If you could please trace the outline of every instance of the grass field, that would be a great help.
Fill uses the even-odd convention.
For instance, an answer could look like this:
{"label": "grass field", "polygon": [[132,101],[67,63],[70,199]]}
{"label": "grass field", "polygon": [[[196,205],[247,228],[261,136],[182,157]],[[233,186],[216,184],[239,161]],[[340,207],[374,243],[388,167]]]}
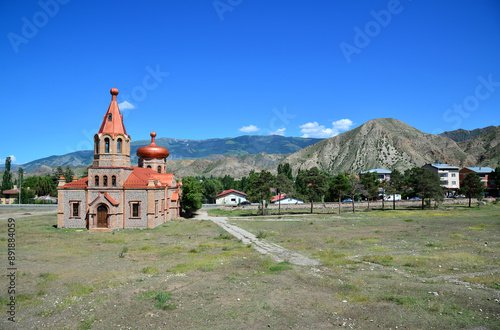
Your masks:
{"label": "grass field", "polygon": [[[55,214],[16,219],[16,312],[16,328],[155,328],[290,328],[329,328],[333,327],[366,328],[448,329],[467,328],[496,329],[500,326],[500,207],[489,205],[482,208],[453,208],[424,211],[413,210],[361,212],[356,214],[330,215],[239,216],[229,221],[272,242],[322,262],[319,268],[296,266],[286,262],[279,263],[234,239],[210,221],[190,220],[176,220],[151,230],[122,230],[113,234],[89,233],[83,230],[53,228],[56,223]],[[7,269],[7,222],[2,220],[1,250],[3,270]],[[1,303],[6,305],[8,280],[4,279],[0,295]],[[0,328],[14,328],[5,314],[0,321]]]}

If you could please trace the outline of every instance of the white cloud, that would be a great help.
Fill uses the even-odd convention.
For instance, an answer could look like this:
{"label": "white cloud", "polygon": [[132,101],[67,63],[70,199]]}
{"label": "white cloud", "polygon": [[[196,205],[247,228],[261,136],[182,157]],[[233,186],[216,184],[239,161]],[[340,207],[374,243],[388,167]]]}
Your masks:
{"label": "white cloud", "polygon": [[280,128],[282,129],[278,129],[275,131],[270,132],[270,135],[275,135],[284,136],[285,134],[286,128]]}
{"label": "white cloud", "polygon": [[238,130],[245,133],[248,133],[255,132],[260,130],[257,126],[251,125],[247,126],[244,126]]}
{"label": "white cloud", "polygon": [[135,106],[127,101],[125,101],[118,104],[120,110],[131,110],[135,108]]}
{"label": "white cloud", "polygon": [[341,120],[335,121],[332,124],[334,130],[342,131],[346,131],[350,129],[353,124],[353,122],[349,119],[339,119]]}
{"label": "white cloud", "polygon": [[332,128],[327,128],[323,125],[320,125],[316,122],[310,122],[300,126],[302,135],[302,137],[309,138],[329,138],[337,135],[341,133],[341,131],[345,131],[349,130],[353,123],[350,119],[343,119],[336,121],[332,122]]}
{"label": "white cloud", "polygon": [[[14,164],[16,161],[16,157],[13,155],[8,156],[11,158],[11,164]],[[4,159],[0,159],[0,163],[1,165],[5,165],[6,158]]]}
{"label": "white cloud", "polygon": [[307,138],[327,138],[331,137],[335,135],[332,129],[326,128],[325,126],[321,125],[320,125],[316,122],[310,122],[300,126],[302,135],[302,137]]}

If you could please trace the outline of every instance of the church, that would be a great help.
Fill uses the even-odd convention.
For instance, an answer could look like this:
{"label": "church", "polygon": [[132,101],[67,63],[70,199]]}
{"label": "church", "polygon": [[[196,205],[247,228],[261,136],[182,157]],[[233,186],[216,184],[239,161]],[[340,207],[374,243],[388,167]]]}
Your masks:
{"label": "church", "polygon": [[138,167],[131,166],[130,153],[131,137],[127,134],[117,101],[118,89],[112,87],[110,91],[112,99],[98,132],[94,137],[94,155],[93,164],[88,170],[88,176],[66,184],[64,177],[60,178],[58,188],[58,228],[86,228],[93,231],[107,231],[131,228],[153,228],[169,220],[180,217],[180,201],[182,185],[182,180],[177,181],[173,173],[166,173],[166,160],[169,155],[168,149],[155,145],[156,132],[151,132],[151,144],[137,149]]}

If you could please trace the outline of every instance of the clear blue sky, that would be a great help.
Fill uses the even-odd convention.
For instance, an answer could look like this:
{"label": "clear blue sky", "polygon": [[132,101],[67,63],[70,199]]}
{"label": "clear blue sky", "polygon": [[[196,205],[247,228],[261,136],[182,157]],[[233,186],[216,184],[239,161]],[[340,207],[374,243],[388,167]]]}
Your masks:
{"label": "clear blue sky", "polygon": [[233,137],[245,134],[280,134],[288,136],[329,137],[360,125],[371,119],[387,117],[397,118],[427,133],[438,133],[459,128],[470,129],[500,124],[500,1],[428,1],[421,0],[383,1],[214,0],[201,1],[90,1],[62,0],[20,1],[9,0],[0,2],[2,139],[0,161],[13,154],[18,164],[47,156],[92,148],[92,137],[97,131],[111,99],[109,91],[115,84],[119,91],[118,100],[122,105],[126,127],[133,140],[148,139],[152,129],[161,137],[192,139]]}

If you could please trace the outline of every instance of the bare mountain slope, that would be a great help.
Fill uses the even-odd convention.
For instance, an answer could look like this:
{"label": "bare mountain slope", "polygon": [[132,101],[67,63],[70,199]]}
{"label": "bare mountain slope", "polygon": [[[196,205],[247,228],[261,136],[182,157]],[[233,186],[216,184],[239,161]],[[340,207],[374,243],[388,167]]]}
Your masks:
{"label": "bare mountain slope", "polygon": [[478,165],[489,166],[494,168],[500,164],[500,125],[490,130],[469,140],[465,141],[459,143],[459,146],[469,155],[474,158],[474,164]]}
{"label": "bare mountain slope", "polygon": [[375,168],[382,168],[403,170],[415,166],[420,166],[438,160],[445,163],[468,166],[473,164],[473,160],[452,140],[448,138],[424,133],[398,120],[389,118],[371,120],[352,130],[309,146],[287,157],[283,162],[289,162],[294,170],[310,168],[314,166],[333,174],[345,171],[356,173],[360,171]]}

